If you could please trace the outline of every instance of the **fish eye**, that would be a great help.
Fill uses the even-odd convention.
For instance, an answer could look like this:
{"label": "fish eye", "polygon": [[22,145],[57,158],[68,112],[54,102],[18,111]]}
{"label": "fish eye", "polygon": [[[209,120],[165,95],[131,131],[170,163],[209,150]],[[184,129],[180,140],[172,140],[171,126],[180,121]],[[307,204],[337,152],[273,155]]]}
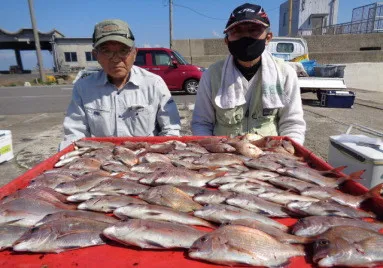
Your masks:
{"label": "fish eye", "polygon": [[324,246],[329,244],[329,241],[328,240],[320,239],[322,240],[318,240],[317,243],[319,245]]}
{"label": "fish eye", "polygon": [[202,237],[201,240],[201,242],[206,242],[208,239],[206,237]]}

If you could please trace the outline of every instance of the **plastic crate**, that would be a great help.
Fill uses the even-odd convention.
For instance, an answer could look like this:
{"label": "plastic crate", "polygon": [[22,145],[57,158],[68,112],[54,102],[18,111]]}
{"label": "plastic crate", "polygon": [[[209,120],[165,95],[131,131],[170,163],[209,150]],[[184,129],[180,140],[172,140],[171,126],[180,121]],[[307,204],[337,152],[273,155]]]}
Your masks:
{"label": "plastic crate", "polygon": [[323,65],[319,66],[315,66],[314,68],[314,72],[316,77],[332,77],[343,78],[344,76],[344,72],[346,65]]}
{"label": "plastic crate", "polygon": [[320,104],[322,107],[337,108],[352,108],[355,98],[355,93],[351,91],[343,91],[333,90],[325,91],[321,90],[323,91],[319,91],[320,99]]}

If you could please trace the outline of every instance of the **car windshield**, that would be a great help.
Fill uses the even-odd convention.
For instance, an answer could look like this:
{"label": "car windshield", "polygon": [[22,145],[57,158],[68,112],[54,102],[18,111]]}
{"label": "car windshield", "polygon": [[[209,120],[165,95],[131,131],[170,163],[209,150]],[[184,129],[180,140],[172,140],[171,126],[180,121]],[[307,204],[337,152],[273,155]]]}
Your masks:
{"label": "car windshield", "polygon": [[186,65],[189,64],[183,57],[183,56],[176,51],[172,51],[173,56],[179,61],[179,63]]}

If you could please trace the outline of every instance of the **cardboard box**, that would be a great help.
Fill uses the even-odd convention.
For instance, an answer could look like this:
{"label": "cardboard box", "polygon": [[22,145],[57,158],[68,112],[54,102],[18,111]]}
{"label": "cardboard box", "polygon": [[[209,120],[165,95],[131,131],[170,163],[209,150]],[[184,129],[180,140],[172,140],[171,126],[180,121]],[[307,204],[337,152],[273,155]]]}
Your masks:
{"label": "cardboard box", "polygon": [[372,138],[370,138],[364,135],[348,135],[333,136],[330,137],[330,143],[329,147],[328,160],[331,166],[335,167],[344,166],[348,167],[342,172],[349,174],[356,171],[365,170],[365,171],[361,177],[363,180],[357,181],[366,187],[371,188],[378,184],[383,183],[383,144],[371,143]]}
{"label": "cardboard box", "polygon": [[11,131],[7,130],[0,130],[0,163],[11,160],[14,156],[13,153],[12,140]]}

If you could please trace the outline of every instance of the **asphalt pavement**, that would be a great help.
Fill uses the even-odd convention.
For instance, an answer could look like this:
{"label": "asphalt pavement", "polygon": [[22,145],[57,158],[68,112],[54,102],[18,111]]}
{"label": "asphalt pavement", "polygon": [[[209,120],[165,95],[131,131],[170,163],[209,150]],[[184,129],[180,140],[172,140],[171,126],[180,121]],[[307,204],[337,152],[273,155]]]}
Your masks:
{"label": "asphalt pavement", "polygon": [[[65,111],[70,99],[72,87],[67,85],[62,86],[19,88],[15,87],[9,88],[0,88],[0,129],[12,130],[13,141],[14,159],[0,164],[0,186],[4,185],[33,167],[56,153],[58,145],[62,138],[62,123]],[[353,89],[356,94],[356,100],[352,109],[347,109],[320,107],[315,94],[309,93],[302,93],[307,129],[305,146],[326,161],[329,143],[329,136],[343,134],[350,124],[355,124],[363,125],[383,133],[383,92],[367,91]],[[190,126],[190,121],[194,104],[195,96],[184,95],[183,93],[174,93],[173,95],[180,111],[182,127],[182,135],[191,135]],[[353,133],[361,133],[374,137],[372,134],[361,131],[356,128]]]}

